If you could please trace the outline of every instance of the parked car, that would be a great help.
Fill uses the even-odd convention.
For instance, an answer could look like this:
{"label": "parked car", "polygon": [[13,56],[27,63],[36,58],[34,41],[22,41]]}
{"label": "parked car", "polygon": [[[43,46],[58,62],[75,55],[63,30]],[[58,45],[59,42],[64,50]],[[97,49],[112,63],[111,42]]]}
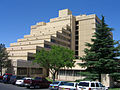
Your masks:
{"label": "parked car", "polygon": [[12,75],[11,73],[5,73],[3,76],[3,82],[5,83],[9,83],[10,79]]}
{"label": "parked car", "polygon": [[64,83],[64,85],[60,85],[59,88],[59,90],[76,90],[77,88],[77,83],[75,82],[67,82],[69,83]]}
{"label": "parked car", "polygon": [[77,86],[77,90],[108,90],[108,88],[104,86],[99,82],[95,81],[81,81]]}
{"label": "parked car", "polygon": [[58,89],[60,85],[63,85],[68,82],[64,81],[54,81],[53,83],[49,85],[49,89],[54,90],[58,90]]}
{"label": "parked car", "polygon": [[4,73],[3,76],[6,75],[11,75],[12,77],[12,74],[10,73]]}
{"label": "parked car", "polygon": [[13,75],[15,76],[11,76],[10,81],[11,84],[15,84],[18,79],[21,79],[25,77],[21,76],[17,76]]}
{"label": "parked car", "polygon": [[0,76],[0,82],[4,81],[3,80],[3,76]]}
{"label": "parked car", "polygon": [[32,78],[28,77],[24,77],[23,79],[19,79],[14,83],[19,86],[24,86],[24,80],[32,80]]}
{"label": "parked car", "polygon": [[43,77],[36,77],[36,78],[29,80],[24,80],[24,83],[27,88],[32,88],[30,87],[39,88],[48,88],[50,83],[53,83],[49,81],[45,78]]}

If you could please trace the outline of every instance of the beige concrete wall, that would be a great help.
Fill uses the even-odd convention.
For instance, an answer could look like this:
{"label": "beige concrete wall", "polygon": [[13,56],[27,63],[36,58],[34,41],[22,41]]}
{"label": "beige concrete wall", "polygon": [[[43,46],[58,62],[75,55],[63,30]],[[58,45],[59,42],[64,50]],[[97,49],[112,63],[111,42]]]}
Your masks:
{"label": "beige concrete wall", "polygon": [[101,82],[104,86],[109,87],[113,87],[115,85],[113,83],[115,82],[112,80],[112,76],[111,78],[109,74],[101,74]]}
{"label": "beige concrete wall", "polygon": [[59,10],[59,17],[62,17],[67,16],[72,14],[72,12],[68,9],[62,9],[64,10]]}
{"label": "beige concrete wall", "polygon": [[84,54],[84,48],[89,48],[85,46],[85,43],[88,42],[90,43],[91,41],[91,39],[95,31],[95,17],[92,17],[95,15],[91,16],[91,18],[87,18],[86,16],[86,20],[85,18],[85,15],[84,18],[85,20],[79,20],[81,21],[77,20],[79,21],[79,56],[83,56]]}
{"label": "beige concrete wall", "polygon": [[71,21],[70,19],[71,26],[70,24],[71,30],[71,50],[75,51],[75,19],[77,19],[73,16],[71,16]]}
{"label": "beige concrete wall", "polygon": [[81,76],[61,76],[63,75],[57,77],[59,78],[56,80],[67,81],[73,81],[83,79],[85,78]]}
{"label": "beige concrete wall", "polygon": [[23,60],[27,60],[27,56],[25,57],[20,57],[22,56],[18,57],[9,57],[9,59],[14,60],[15,59],[16,60],[20,59]]}

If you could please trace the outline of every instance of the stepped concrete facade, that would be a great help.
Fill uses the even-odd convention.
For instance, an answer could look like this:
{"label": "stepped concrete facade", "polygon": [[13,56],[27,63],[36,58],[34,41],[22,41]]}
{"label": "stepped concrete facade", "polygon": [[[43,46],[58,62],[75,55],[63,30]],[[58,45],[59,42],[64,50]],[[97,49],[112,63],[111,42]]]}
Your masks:
{"label": "stepped concrete facade", "polygon": [[31,26],[31,28],[30,35],[25,35],[24,38],[20,39],[18,39],[16,43],[11,43],[9,48],[7,48],[7,50],[9,54],[9,59],[13,60],[12,61],[12,73],[16,75],[25,76],[48,76],[48,71],[36,64],[34,64],[33,65],[32,60],[34,60],[34,54],[42,48],[49,49],[51,45],[59,45],[70,49],[74,51],[76,59],[74,60],[76,61],[75,65],[76,66],[71,69],[61,69],[58,74],[57,77],[57,79],[62,80],[74,80],[83,78],[77,73],[85,70],[85,68],[81,68],[77,63],[82,63],[82,61],[80,60],[78,60],[78,56],[80,56],[84,55],[85,42],[91,42],[91,38],[96,29],[96,24],[100,22],[99,18],[94,14],[90,15],[83,15],[73,16],[71,11],[69,9],[59,10],[59,16],[55,18],[50,19],[50,22],[47,23],[43,22],[36,23],[36,25]]}

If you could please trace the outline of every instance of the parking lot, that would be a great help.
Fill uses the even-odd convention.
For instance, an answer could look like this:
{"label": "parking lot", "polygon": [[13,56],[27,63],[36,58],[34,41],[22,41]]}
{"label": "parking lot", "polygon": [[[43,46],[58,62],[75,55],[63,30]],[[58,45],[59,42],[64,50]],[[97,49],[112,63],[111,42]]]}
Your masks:
{"label": "parking lot", "polygon": [[33,89],[35,88],[27,89],[26,87],[22,87],[10,84],[8,84],[0,83],[0,90],[50,90],[48,89]]}

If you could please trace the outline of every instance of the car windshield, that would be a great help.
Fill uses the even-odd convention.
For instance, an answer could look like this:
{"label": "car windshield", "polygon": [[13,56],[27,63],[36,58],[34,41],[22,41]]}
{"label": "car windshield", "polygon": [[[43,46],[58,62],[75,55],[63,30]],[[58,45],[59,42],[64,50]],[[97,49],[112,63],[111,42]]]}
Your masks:
{"label": "car windshield", "polygon": [[23,79],[25,77],[17,76],[16,79]]}
{"label": "car windshield", "polygon": [[21,80],[31,80],[31,78],[24,78]]}
{"label": "car windshield", "polygon": [[51,84],[58,84],[59,82],[60,81],[56,81]]}
{"label": "car windshield", "polygon": [[64,85],[70,86],[74,86],[74,83],[64,83]]}
{"label": "car windshield", "polygon": [[11,78],[16,78],[16,76],[12,76]]}
{"label": "car windshield", "polygon": [[9,77],[13,75],[11,75],[4,75],[4,77]]}
{"label": "car windshield", "polygon": [[104,86],[103,86],[100,82],[100,87],[106,87]]}
{"label": "car windshield", "polygon": [[42,78],[40,77],[35,77],[34,80],[42,80]]}
{"label": "car windshield", "polygon": [[80,86],[84,86],[89,87],[89,83],[87,82],[81,82],[77,85]]}

